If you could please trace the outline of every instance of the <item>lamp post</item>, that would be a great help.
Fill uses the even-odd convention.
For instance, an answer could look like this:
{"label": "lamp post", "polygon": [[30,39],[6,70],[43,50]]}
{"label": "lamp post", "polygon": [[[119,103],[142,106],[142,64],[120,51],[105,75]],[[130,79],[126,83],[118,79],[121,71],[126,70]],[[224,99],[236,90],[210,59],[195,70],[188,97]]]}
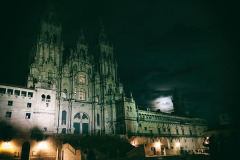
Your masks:
{"label": "lamp post", "polygon": [[5,157],[9,150],[10,151],[13,147],[10,142],[6,141],[8,142],[4,142],[1,146],[0,150],[2,151],[3,157],[5,160]]}
{"label": "lamp post", "polygon": [[179,151],[179,155],[180,153],[180,142],[178,142],[177,141],[176,146]]}

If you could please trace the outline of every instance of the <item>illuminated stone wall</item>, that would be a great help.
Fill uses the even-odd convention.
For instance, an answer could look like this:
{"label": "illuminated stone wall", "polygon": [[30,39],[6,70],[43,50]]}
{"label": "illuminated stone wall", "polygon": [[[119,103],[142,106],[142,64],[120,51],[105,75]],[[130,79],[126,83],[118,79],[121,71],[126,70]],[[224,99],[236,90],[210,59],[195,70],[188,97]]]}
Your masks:
{"label": "illuminated stone wall", "polygon": [[[0,86],[1,90],[5,90],[5,92],[0,93],[0,121],[7,124],[11,126],[20,133],[29,133],[35,127],[44,132],[53,132],[54,130],[56,102],[55,99],[56,99],[55,95],[56,95],[55,91],[42,89],[36,90],[26,88],[1,85]],[[43,100],[42,95],[46,95]],[[48,95],[51,99],[46,99]]]}
{"label": "illuminated stone wall", "polygon": [[204,138],[202,133],[207,130],[207,121],[203,119],[195,118],[182,117],[164,113],[154,112],[147,108],[145,110],[139,109],[135,107],[135,102],[129,98],[125,97],[119,104],[117,108],[119,110],[123,109],[122,113],[125,115],[119,114],[119,122],[123,122],[121,124],[125,129],[124,133],[130,137],[129,142],[134,146],[144,145],[145,153],[146,156],[154,156],[169,155],[184,154],[185,152],[192,153],[193,151],[205,147],[201,144],[203,144]]}

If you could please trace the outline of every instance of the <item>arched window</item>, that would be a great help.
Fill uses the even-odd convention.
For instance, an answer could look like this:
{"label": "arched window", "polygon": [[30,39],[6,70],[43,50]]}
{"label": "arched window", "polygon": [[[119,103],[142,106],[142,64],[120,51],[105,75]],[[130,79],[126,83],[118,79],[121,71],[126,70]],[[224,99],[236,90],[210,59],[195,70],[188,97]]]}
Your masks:
{"label": "arched window", "polygon": [[64,89],[63,92],[63,98],[67,98],[67,89]]}
{"label": "arched window", "polygon": [[97,126],[100,126],[100,116],[101,115],[97,114]]}
{"label": "arched window", "polygon": [[99,95],[97,95],[95,99],[96,102],[99,102]]}
{"label": "arched window", "polygon": [[86,83],[86,76],[82,74],[80,74],[79,77],[79,82],[82,83]]}
{"label": "arched window", "polygon": [[85,89],[81,88],[79,92],[79,99],[81,100],[85,100],[86,98],[86,94]]}
{"label": "arched window", "polygon": [[82,116],[82,119],[88,119],[88,118],[84,113]]}
{"label": "arched window", "polygon": [[62,125],[66,125],[66,118],[67,114],[66,111],[62,111]]}
{"label": "arched window", "polygon": [[74,119],[80,119],[80,113],[77,113],[74,117]]}
{"label": "arched window", "polygon": [[51,101],[51,97],[52,96],[48,95],[47,96],[46,102],[50,102]]}
{"label": "arched window", "polygon": [[45,95],[43,93],[42,95],[41,98],[42,96],[42,101],[45,101]]}

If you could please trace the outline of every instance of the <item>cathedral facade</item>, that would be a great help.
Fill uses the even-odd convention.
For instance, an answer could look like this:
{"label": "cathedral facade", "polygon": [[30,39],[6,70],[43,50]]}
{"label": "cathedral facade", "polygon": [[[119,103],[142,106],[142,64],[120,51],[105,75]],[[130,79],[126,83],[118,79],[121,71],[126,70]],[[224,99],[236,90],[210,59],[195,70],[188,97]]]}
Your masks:
{"label": "cathedral facade", "polygon": [[[135,146],[141,145],[145,145],[146,155],[158,155],[177,154],[181,144],[181,150],[191,150],[201,148],[203,140],[202,132],[207,129],[207,124],[205,120],[196,118],[190,118],[168,114],[154,112],[149,109],[139,109],[136,104],[132,96],[126,97],[124,93],[123,86],[119,80],[117,73],[117,63],[113,53],[113,47],[109,42],[102,26],[98,39],[98,45],[90,52],[83,33],[79,37],[74,48],[70,50],[70,56],[63,60],[64,45],[61,39],[62,26],[56,20],[56,16],[54,12],[49,11],[41,23],[41,29],[36,41],[30,53],[31,63],[29,67],[29,73],[27,77],[27,87],[0,85],[0,121],[5,123],[16,129],[18,133],[22,133],[29,135],[33,128],[37,128],[45,134],[64,134],[87,135],[127,135],[130,143]],[[20,148],[18,152],[22,153]]]}
{"label": "cathedral facade", "polygon": [[[55,107],[56,114],[55,121],[55,128],[50,129],[56,133],[67,133],[90,134],[114,134],[116,130],[115,125],[116,120],[115,101],[122,98],[123,88],[117,77],[117,64],[113,52],[113,47],[109,45],[103,27],[98,39],[98,44],[93,53],[90,53],[83,34],[80,35],[75,47],[69,52],[71,52],[65,63],[63,63],[63,52],[64,48],[61,39],[61,26],[55,20],[55,16],[52,12],[48,12],[46,18],[42,23],[41,30],[36,43],[31,53],[32,61],[28,78],[27,87],[30,88],[50,90],[54,92],[55,102],[56,100]],[[47,100],[47,95],[43,94],[39,96],[45,104],[44,98]],[[51,104],[46,101],[45,106]]]}

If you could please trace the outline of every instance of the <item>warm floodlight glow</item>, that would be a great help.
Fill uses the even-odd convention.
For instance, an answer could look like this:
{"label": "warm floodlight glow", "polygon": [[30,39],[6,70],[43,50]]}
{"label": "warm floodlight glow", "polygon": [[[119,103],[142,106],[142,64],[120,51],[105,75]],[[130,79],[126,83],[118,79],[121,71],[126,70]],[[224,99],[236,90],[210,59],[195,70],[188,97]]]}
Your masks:
{"label": "warm floodlight glow", "polygon": [[155,145],[155,147],[161,147],[160,142],[156,142]]}
{"label": "warm floodlight glow", "polygon": [[131,144],[132,146],[136,147],[136,144],[134,140]]}
{"label": "warm floodlight glow", "polygon": [[4,142],[1,147],[1,149],[12,149],[13,148],[10,142]]}
{"label": "warm floodlight glow", "polygon": [[156,109],[160,109],[160,111],[166,113],[170,113],[174,111],[172,100],[172,97],[170,96],[166,97],[160,97],[154,100],[153,103],[153,104]]}
{"label": "warm floodlight glow", "polygon": [[178,141],[176,144],[176,147],[180,147],[180,143]]}
{"label": "warm floodlight glow", "polygon": [[40,142],[38,145],[38,149],[47,149],[47,143],[45,142]]}

